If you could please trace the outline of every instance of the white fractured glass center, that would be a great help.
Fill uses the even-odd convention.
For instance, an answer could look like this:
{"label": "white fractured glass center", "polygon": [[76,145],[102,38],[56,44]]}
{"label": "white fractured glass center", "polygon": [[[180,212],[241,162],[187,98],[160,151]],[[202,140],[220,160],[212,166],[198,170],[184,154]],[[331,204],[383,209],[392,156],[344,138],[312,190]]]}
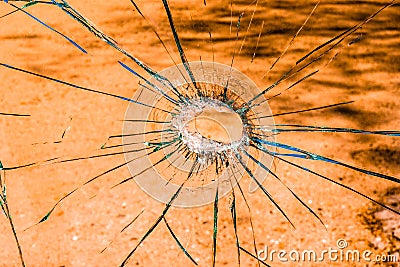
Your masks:
{"label": "white fractured glass center", "polygon": [[193,99],[187,104],[181,107],[181,112],[172,119],[172,125],[180,132],[183,141],[191,151],[205,157],[210,156],[214,154],[237,149],[240,145],[244,143],[247,139],[240,116],[236,113],[226,104],[218,100],[207,98]]}

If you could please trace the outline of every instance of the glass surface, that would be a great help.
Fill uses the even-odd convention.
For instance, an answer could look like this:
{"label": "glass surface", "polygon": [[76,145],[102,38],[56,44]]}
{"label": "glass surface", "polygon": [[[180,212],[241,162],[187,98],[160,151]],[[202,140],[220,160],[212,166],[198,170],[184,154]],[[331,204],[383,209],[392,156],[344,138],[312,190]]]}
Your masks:
{"label": "glass surface", "polygon": [[[262,260],[266,250],[314,250],[318,253],[328,249],[372,251],[374,255],[391,255],[399,250],[399,175],[400,171],[399,110],[399,7],[398,2],[372,1],[108,1],[1,1],[0,6],[1,25],[0,36],[0,159],[2,192],[2,207],[6,216],[0,219],[1,233],[0,267],[22,265],[16,240],[17,235],[26,266],[189,266],[195,262],[200,266],[237,266],[239,250],[241,266],[256,266],[256,246]],[[241,139],[225,143],[188,124],[184,118],[198,116],[210,108],[237,113],[242,122]],[[273,266],[314,266],[311,260],[281,261],[276,256],[272,259],[268,258],[264,261]],[[348,267],[349,262],[324,258],[323,264]]]}

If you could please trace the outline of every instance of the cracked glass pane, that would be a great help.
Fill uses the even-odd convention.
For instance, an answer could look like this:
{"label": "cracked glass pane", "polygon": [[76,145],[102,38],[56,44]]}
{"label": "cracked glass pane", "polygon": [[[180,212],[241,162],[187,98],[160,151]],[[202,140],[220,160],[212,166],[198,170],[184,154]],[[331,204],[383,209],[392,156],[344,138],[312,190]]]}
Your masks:
{"label": "cracked glass pane", "polygon": [[[273,250],[313,250],[321,257],[321,251],[328,249],[355,249],[390,255],[398,251],[399,210],[395,200],[399,182],[399,51],[399,7],[397,1],[166,1],[8,1],[0,2],[1,29],[0,74],[2,84],[0,101],[0,175],[2,217],[0,238],[6,245],[0,253],[0,266],[152,266],[169,265],[230,266],[279,265],[283,260],[267,253]],[[312,259],[293,262],[289,264],[314,264]],[[348,264],[324,257],[324,263]],[[390,226],[380,222],[390,217]]]}

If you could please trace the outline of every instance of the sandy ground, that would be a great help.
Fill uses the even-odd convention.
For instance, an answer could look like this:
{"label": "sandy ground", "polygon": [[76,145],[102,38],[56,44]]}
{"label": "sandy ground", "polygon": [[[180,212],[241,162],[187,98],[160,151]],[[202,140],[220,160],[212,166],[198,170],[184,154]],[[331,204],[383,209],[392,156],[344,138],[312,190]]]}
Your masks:
{"label": "sandy ground", "polygon": [[[61,197],[87,180],[123,162],[123,156],[117,156],[23,168],[6,172],[7,196],[27,266],[118,266],[160,214],[165,206],[147,195],[133,182],[111,189],[109,188],[130,175],[126,167],[108,173],[64,200],[48,221],[24,231],[42,218]],[[347,41],[336,58],[316,75],[271,101],[270,106],[274,114],[353,100],[352,104],[336,108],[275,118],[276,122],[378,130],[399,130],[400,54],[399,50],[400,8],[397,4],[385,10],[353,36],[359,41],[349,46]],[[127,104],[120,100],[79,90],[1,67],[0,112],[30,114],[30,117],[0,116],[0,160],[6,168],[53,158],[96,155],[108,136],[120,133]],[[399,216],[382,211],[369,201],[332,183],[291,167],[282,162],[275,162],[274,170],[325,222],[327,230],[283,187],[271,178],[264,184],[292,220],[297,229],[292,228],[260,190],[247,195],[258,248],[293,250],[321,250],[337,247],[336,241],[343,238],[349,243],[348,249],[371,250],[373,255],[392,254],[399,250]],[[31,12],[79,43],[89,54],[84,54],[58,35],[21,13],[1,19],[1,62],[80,85],[130,98],[138,87],[138,79],[119,66],[118,59],[134,67],[128,59],[94,37],[64,13],[54,7],[31,7]],[[234,66],[247,75],[261,88],[265,88],[308,51],[364,19],[383,5],[385,1],[322,1],[287,54],[265,78],[260,78],[284,49],[313,8],[315,1],[260,1],[240,53],[235,56]],[[229,1],[192,1],[169,1],[187,57],[191,61],[204,60],[230,64],[233,50],[240,47],[254,8],[244,1],[233,1],[232,9],[233,19],[231,28],[231,7]],[[370,170],[398,177],[400,172],[400,141],[395,137],[347,134],[287,133],[277,136],[278,140]],[[173,64],[149,26],[133,8],[129,1],[71,1],[71,4],[121,45],[158,71]],[[212,266],[213,206],[191,209],[172,208],[166,218],[178,237],[201,266]],[[373,198],[395,206],[399,204],[398,184],[327,164],[315,162],[301,162],[306,166],[347,185]],[[192,264],[175,243],[164,225],[160,225],[136,252],[128,266],[188,266]],[[237,266],[235,239],[229,209],[229,198],[220,200],[217,266]],[[161,1],[143,1],[137,3],[164,40],[177,63],[179,59]],[[16,245],[6,218],[0,218],[0,266],[20,266]],[[242,198],[238,197],[238,231],[241,245],[251,251],[253,242],[249,222],[250,216]],[[394,263],[357,263],[336,261],[283,263],[275,258],[267,263],[273,266],[399,266]],[[237,16],[245,9],[239,41],[235,43]],[[257,262],[241,252],[241,266],[257,266]],[[144,209],[144,214],[121,234],[121,229]],[[72,127],[61,143],[54,144],[67,127]],[[4,3],[0,3],[1,15],[13,10]],[[262,33],[255,51],[260,29]]]}

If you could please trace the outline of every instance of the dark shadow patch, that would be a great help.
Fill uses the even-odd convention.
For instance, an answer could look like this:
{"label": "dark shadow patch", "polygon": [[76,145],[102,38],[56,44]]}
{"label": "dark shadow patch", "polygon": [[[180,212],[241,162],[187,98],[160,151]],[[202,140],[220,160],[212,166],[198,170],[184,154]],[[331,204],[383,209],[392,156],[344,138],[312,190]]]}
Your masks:
{"label": "dark shadow patch", "polygon": [[392,147],[385,145],[381,145],[376,147],[364,150],[360,150],[352,151],[351,154],[352,158],[360,162],[366,162],[371,165],[380,166],[386,168],[395,169],[399,168],[400,164],[400,148]]}
{"label": "dark shadow patch", "polygon": [[344,117],[349,120],[353,121],[359,125],[362,129],[369,129],[376,126],[381,124],[385,122],[383,121],[382,120],[381,115],[371,111],[365,111],[348,106],[341,106],[328,111],[329,112],[333,115],[337,116],[339,115]]}
{"label": "dark shadow patch", "polygon": [[[319,89],[321,85],[324,89],[331,88],[342,89],[350,90],[354,87],[348,82],[342,82],[334,80],[335,79],[329,80],[322,80],[314,79],[313,82],[313,84],[318,85],[318,87]],[[339,106],[335,111],[340,108]]]}
{"label": "dark shadow patch", "polygon": [[21,40],[30,39],[37,39],[42,37],[41,35],[35,34],[27,34],[23,35],[10,35],[2,37],[3,40],[18,40],[23,39]]}

